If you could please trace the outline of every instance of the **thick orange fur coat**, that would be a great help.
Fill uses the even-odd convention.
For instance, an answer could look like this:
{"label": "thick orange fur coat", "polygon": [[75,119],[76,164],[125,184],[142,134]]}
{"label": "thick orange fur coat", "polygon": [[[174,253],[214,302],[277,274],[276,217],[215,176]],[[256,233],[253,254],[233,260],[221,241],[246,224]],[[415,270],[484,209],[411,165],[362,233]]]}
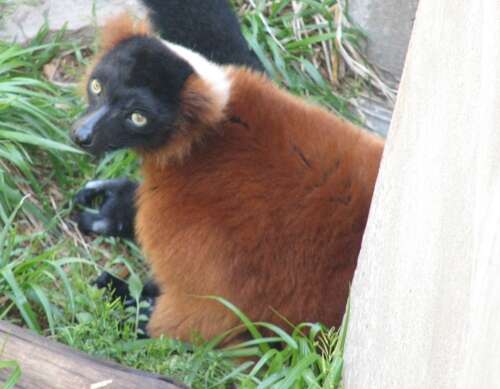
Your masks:
{"label": "thick orange fur coat", "polygon": [[[323,109],[305,102],[281,90],[264,76],[242,68],[226,67],[225,71],[231,83],[229,100],[223,111],[217,109],[210,88],[196,75],[191,76],[184,88],[177,134],[169,144],[154,153],[142,152],[144,181],[139,190],[136,226],[139,241],[162,293],[156,303],[148,329],[153,336],[164,334],[188,341],[195,331],[208,339],[239,324],[238,318],[218,303],[202,297],[209,295],[221,296],[235,304],[253,320],[284,324],[277,312],[293,323],[318,321],[330,326],[339,325],[345,308],[350,282],[355,268],[383,148],[383,140],[340,119]],[[138,32],[131,26],[129,30],[122,30],[123,38]]]}

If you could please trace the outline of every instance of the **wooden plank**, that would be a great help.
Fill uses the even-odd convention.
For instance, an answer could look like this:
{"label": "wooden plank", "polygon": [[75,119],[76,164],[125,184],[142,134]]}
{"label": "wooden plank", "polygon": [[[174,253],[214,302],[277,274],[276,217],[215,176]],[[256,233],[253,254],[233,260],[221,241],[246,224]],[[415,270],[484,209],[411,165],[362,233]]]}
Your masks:
{"label": "wooden plank", "polygon": [[344,358],[344,389],[382,388],[387,389],[500,389],[500,43],[500,1],[420,0],[415,25],[399,95],[380,170],[351,292],[349,325]]}
{"label": "wooden plank", "polygon": [[[167,389],[184,388],[171,380],[161,376],[127,368],[114,362],[98,359],[64,345],[55,342],[29,331],[0,320],[0,360],[14,360],[18,362],[22,371],[21,379],[17,387],[29,389],[66,389],[70,388],[75,389],[82,388],[129,389],[136,388]],[[6,380],[10,372],[3,369],[0,372],[0,384]]]}

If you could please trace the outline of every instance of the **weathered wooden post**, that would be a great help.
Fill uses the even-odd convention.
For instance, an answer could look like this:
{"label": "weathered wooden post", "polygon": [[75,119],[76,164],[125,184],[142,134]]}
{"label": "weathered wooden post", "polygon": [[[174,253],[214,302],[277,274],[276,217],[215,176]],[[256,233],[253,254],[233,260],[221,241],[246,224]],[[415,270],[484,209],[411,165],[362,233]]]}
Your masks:
{"label": "weathered wooden post", "polygon": [[[103,388],[110,389],[132,389],[139,388],[162,389],[186,389],[187,387],[176,383],[168,378],[125,367],[114,362],[96,358],[36,334],[30,331],[0,320],[0,361],[15,361],[19,366],[21,375],[19,380],[16,384],[16,388],[29,389],[49,388],[54,389],[82,388],[93,389]],[[5,388],[4,384],[13,372],[4,367],[0,371],[0,387]]]}
{"label": "weathered wooden post", "polygon": [[388,388],[473,388],[482,389],[499,387],[500,383],[500,43],[500,2],[487,0],[466,1],[442,0],[421,0],[396,108],[389,135],[358,267],[352,287],[350,324],[346,349],[345,389]]}

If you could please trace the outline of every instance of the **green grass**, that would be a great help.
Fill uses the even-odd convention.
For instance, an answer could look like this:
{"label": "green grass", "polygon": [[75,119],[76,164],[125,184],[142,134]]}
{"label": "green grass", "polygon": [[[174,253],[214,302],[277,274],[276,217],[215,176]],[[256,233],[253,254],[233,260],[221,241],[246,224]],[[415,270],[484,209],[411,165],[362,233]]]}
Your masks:
{"label": "green grass", "polygon": [[[351,100],[355,92],[353,80],[346,77],[342,80],[344,73],[341,56],[334,42],[337,36],[337,25],[334,19],[337,0],[312,0],[296,2],[300,7],[294,7],[292,0],[270,1],[233,0],[233,4],[240,7],[244,35],[252,48],[260,59],[269,75],[278,83],[293,93],[304,96],[359,124],[359,118],[353,113]],[[357,48],[363,37],[361,33],[349,26],[343,29],[343,41]]]}
{"label": "green grass", "polygon": [[[43,78],[43,66],[62,52],[71,52],[79,62],[85,62],[81,47],[65,40],[61,34],[44,45],[45,29],[29,48],[0,42],[0,317],[94,355],[111,358],[129,366],[173,377],[195,388],[228,387],[233,384],[243,388],[338,388],[341,380],[346,324],[336,331],[312,322],[282,329],[267,323],[252,323],[243,313],[226,301],[218,300],[235,314],[252,335],[251,341],[223,350],[216,347],[226,334],[207,342],[199,340],[186,344],[169,339],[137,340],[136,330],[141,317],[135,308],[125,309],[118,301],[111,301],[106,293],[91,286],[89,282],[104,269],[113,270],[118,265],[127,266],[134,275],[133,289],[137,294],[147,273],[139,249],[132,243],[111,238],[83,239],[72,221],[72,199],[76,191],[89,179],[137,175],[138,162],[131,153],[120,151],[97,162],[74,149],[68,139],[70,125],[83,108],[73,89],[54,86]],[[345,117],[359,122],[350,103],[358,88],[368,81],[355,78],[342,63],[342,57],[333,41],[338,31],[335,19],[336,0],[304,0],[300,9],[294,8],[291,0],[261,1],[252,2],[236,0],[243,22],[244,34],[275,81],[295,93],[318,102]],[[22,373],[15,361],[1,361],[0,368],[10,371],[10,385],[16,382]],[[360,33],[347,26],[343,31],[344,43],[355,48],[361,39]],[[240,357],[252,357],[251,361],[238,365],[234,360]],[[0,359],[4,339],[0,339]]]}
{"label": "green grass", "polygon": [[[75,154],[79,152],[68,145],[66,129],[59,127],[56,123],[73,116],[76,108],[75,99],[66,92],[62,91],[37,77],[30,76],[38,73],[42,65],[55,54],[57,44],[30,47],[25,49],[0,42],[0,191],[1,195],[0,208],[0,220],[5,223],[9,214],[25,195],[32,194],[36,197],[27,199],[23,207],[28,210],[30,215],[47,223],[50,213],[49,206],[42,195],[42,189],[48,181],[63,184],[66,177],[74,174],[73,166],[65,161],[68,151]],[[34,173],[34,166],[43,169],[42,160],[46,163],[47,175],[41,183],[39,178]]]}
{"label": "green grass", "polygon": [[15,361],[0,361],[0,370],[5,370],[9,371],[9,375],[8,375],[6,380],[3,384],[2,389],[9,389],[14,388],[18,381],[21,375],[21,370],[18,363]]}

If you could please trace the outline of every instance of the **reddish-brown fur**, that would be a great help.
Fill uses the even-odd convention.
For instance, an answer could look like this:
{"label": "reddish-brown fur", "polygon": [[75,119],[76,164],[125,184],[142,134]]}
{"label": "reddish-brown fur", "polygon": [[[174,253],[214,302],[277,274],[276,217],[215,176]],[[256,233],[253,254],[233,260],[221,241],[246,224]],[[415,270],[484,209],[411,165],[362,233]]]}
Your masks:
{"label": "reddish-brown fur", "polygon": [[79,91],[82,96],[86,96],[87,87],[90,75],[95,66],[107,52],[121,42],[134,36],[148,36],[152,34],[152,29],[148,21],[149,20],[135,20],[130,14],[125,12],[118,15],[107,21],[100,32],[100,44],[99,51],[94,57],[91,64],[87,67],[87,71],[85,75],[82,79],[78,87]]}
{"label": "reddish-brown fur", "polygon": [[[244,69],[230,67],[226,70],[232,82],[231,97],[224,112],[219,112],[207,83],[195,75],[188,80],[181,97],[182,105],[176,134],[164,148],[154,152],[137,151],[142,155],[144,181],[139,191],[136,227],[139,241],[152,267],[153,275],[163,292],[157,301],[148,329],[152,336],[164,334],[187,341],[195,331],[207,339],[239,324],[238,319],[218,303],[202,297],[209,295],[221,296],[235,304],[253,320],[283,323],[276,311],[292,322],[318,321],[330,326],[339,324],[344,311],[351,279],[355,268],[383,148],[383,140],[340,119],[323,109],[309,104],[280,90],[265,77]],[[103,31],[103,53],[130,36],[151,34],[148,25],[135,23],[129,16],[121,15]]]}
{"label": "reddish-brown fur", "polygon": [[262,320],[283,324],[275,310],[292,322],[318,321],[330,326],[339,324],[342,317],[366,222],[383,147],[383,141],[318,107],[306,103],[280,90],[263,76],[241,68],[226,68],[232,83],[230,100],[224,113],[213,111],[209,92],[195,75],[187,82],[181,99],[184,107],[201,107],[179,118],[179,139],[155,153],[142,153],[144,179],[138,198],[137,233],[144,252],[152,267],[154,277],[164,293],[158,299],[148,328],[153,337],[164,333],[187,341],[194,331],[209,338],[239,324],[237,318],[218,303],[199,297],[212,295],[224,297],[239,307],[253,320]]}
{"label": "reddish-brown fur", "polygon": [[119,43],[134,36],[146,36],[151,35],[152,31],[150,24],[147,20],[135,20],[129,13],[122,13],[106,23],[101,32],[100,42],[101,50],[106,52],[114,47]]}
{"label": "reddish-brown fur", "polygon": [[198,77],[190,77],[186,82],[183,92],[181,110],[178,121],[176,124],[176,132],[169,141],[168,146],[156,151],[149,151],[147,155],[148,159],[156,159],[157,164],[161,166],[171,164],[182,163],[186,157],[190,155],[192,148],[204,140],[206,136],[213,132],[217,132],[219,123],[224,119],[224,115],[217,107],[209,87],[204,80]]}

